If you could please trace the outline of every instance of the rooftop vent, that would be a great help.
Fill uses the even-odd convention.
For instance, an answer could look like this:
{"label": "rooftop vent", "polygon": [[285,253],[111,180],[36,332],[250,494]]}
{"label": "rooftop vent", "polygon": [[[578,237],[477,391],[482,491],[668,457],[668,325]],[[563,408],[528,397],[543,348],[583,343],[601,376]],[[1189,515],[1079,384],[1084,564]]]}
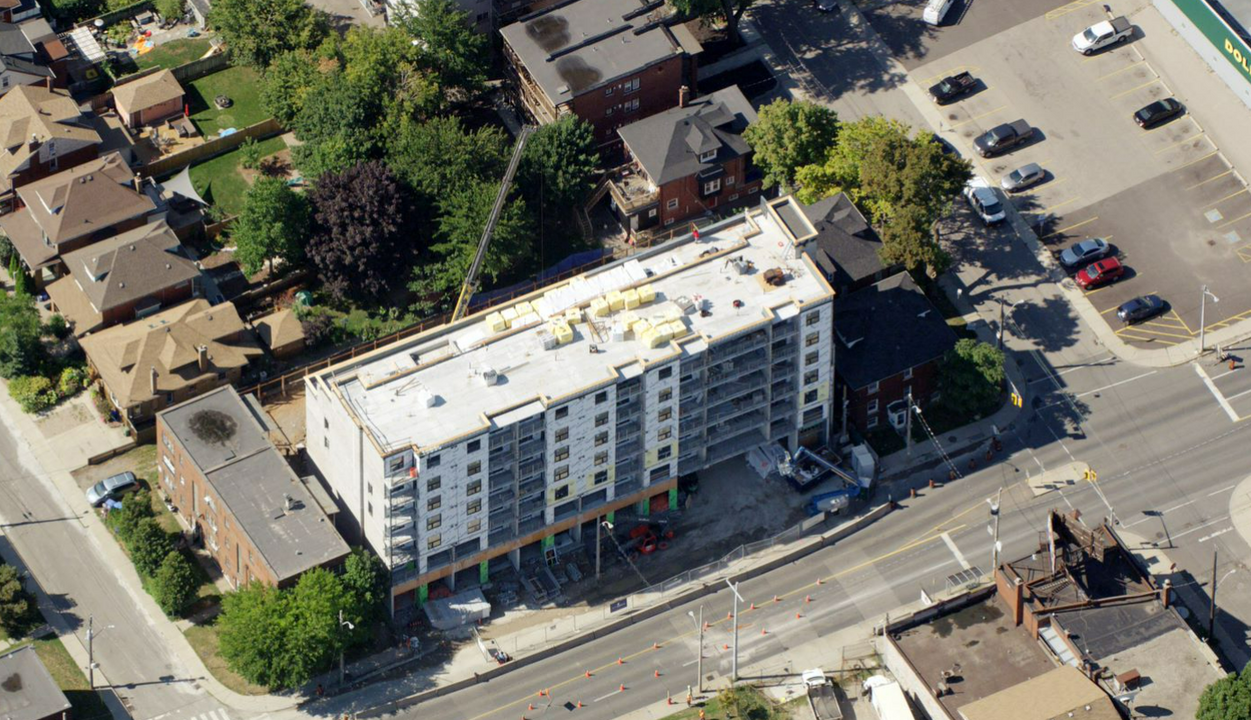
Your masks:
{"label": "rooftop vent", "polygon": [[500,377],[498,373],[494,368],[488,367],[484,367],[477,371],[485,386],[493,386],[499,383]]}

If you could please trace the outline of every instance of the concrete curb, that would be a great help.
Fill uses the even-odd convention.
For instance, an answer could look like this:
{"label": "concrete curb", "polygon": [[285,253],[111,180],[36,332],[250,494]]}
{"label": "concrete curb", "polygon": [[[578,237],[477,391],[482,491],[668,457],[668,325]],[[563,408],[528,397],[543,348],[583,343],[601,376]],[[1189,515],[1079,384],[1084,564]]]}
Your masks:
{"label": "concrete curb", "polygon": [[[516,658],[506,665],[378,706],[357,713],[357,718],[374,718],[386,716],[429,700],[462,690],[554,656],[661,614],[675,607],[691,602],[721,589],[721,583],[705,583],[664,602],[639,611],[634,614],[525,656]],[[760,576],[837,542],[872,524],[892,511],[892,503],[878,506],[862,516],[805,541],[783,555],[761,563],[728,578],[730,582],[741,582]]]}

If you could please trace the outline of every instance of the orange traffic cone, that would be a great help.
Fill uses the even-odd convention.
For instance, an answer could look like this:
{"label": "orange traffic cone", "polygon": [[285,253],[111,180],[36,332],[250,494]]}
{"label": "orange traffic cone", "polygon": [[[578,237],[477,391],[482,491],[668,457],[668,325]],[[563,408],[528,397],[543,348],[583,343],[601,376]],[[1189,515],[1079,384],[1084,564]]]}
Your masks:
{"label": "orange traffic cone", "polygon": [[655,678],[659,678],[661,675],[659,670],[657,668],[654,672],[654,676]]}
{"label": "orange traffic cone", "polygon": [[578,701],[575,707],[579,709],[583,707],[583,703],[580,701]]}
{"label": "orange traffic cone", "polygon": [[658,642],[654,642],[653,645],[653,650],[660,649],[661,646],[660,645]]}
{"label": "orange traffic cone", "polygon": [[625,664],[625,662],[623,658],[619,657],[616,664],[621,665]]}
{"label": "orange traffic cone", "polygon": [[533,703],[529,703],[531,704],[528,704],[528,711],[533,711],[535,708]]}
{"label": "orange traffic cone", "polygon": [[797,618],[795,619],[801,619],[802,617],[801,613],[799,612],[797,612],[795,617]]}
{"label": "orange traffic cone", "polygon": [[723,649],[728,651],[730,648],[729,644],[728,643],[723,645]]}
{"label": "orange traffic cone", "polygon": [[727,612],[727,615],[726,620],[732,620],[733,616],[732,612]]}
{"label": "orange traffic cone", "polygon": [[819,586],[823,584],[823,582],[824,582],[822,578],[818,577],[816,581],[816,584]]}
{"label": "orange traffic cone", "polygon": [[773,602],[780,602],[780,600],[779,596],[775,595],[773,598]]}
{"label": "orange traffic cone", "polygon": [[592,676],[592,674],[590,670],[587,670],[585,673],[585,677],[587,678],[591,678]]}
{"label": "orange traffic cone", "polygon": [[811,598],[810,595],[806,595],[805,598],[805,604],[809,604],[811,602]]}
{"label": "orange traffic cone", "polygon": [[627,687],[623,684],[620,684],[619,688],[619,692],[625,692],[626,688]]}
{"label": "orange traffic cone", "polygon": [[750,604],[749,610],[753,611],[756,610],[756,606],[755,606],[754,602]]}
{"label": "orange traffic cone", "polygon": [[767,630],[763,628],[762,627],[760,635],[767,635]]}

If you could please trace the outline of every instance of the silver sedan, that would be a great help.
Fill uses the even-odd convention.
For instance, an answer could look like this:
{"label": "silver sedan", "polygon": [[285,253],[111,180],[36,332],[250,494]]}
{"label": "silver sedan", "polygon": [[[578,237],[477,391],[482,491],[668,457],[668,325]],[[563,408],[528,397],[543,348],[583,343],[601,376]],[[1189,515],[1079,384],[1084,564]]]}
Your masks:
{"label": "silver sedan", "polygon": [[1001,181],[1001,188],[1007,192],[1019,192],[1027,189],[1041,182],[1046,177],[1046,172],[1036,163],[1029,163],[1004,176]]}

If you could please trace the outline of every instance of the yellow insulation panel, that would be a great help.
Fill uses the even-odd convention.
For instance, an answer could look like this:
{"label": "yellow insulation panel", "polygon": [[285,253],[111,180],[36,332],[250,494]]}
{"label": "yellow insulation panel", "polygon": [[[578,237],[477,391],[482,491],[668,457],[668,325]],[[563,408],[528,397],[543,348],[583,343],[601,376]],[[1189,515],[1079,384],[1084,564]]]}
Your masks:
{"label": "yellow insulation panel", "polygon": [[500,312],[492,312],[486,316],[485,321],[492,333],[498,333],[508,329],[508,324],[503,317]]}
{"label": "yellow insulation panel", "polygon": [[609,305],[606,299],[602,298],[596,298],[591,301],[590,308],[591,314],[595,317],[604,317],[608,315],[610,311]]}
{"label": "yellow insulation panel", "polygon": [[618,311],[623,309],[625,304],[624,298],[621,292],[616,290],[613,290],[606,295],[606,299],[612,311]]}
{"label": "yellow insulation panel", "polygon": [[626,309],[633,309],[638,307],[640,303],[640,299],[637,290],[633,289],[629,289],[621,293]]}
{"label": "yellow insulation panel", "polygon": [[648,283],[641,286],[636,290],[641,304],[647,304],[653,302],[655,299],[655,291],[653,285]]}

